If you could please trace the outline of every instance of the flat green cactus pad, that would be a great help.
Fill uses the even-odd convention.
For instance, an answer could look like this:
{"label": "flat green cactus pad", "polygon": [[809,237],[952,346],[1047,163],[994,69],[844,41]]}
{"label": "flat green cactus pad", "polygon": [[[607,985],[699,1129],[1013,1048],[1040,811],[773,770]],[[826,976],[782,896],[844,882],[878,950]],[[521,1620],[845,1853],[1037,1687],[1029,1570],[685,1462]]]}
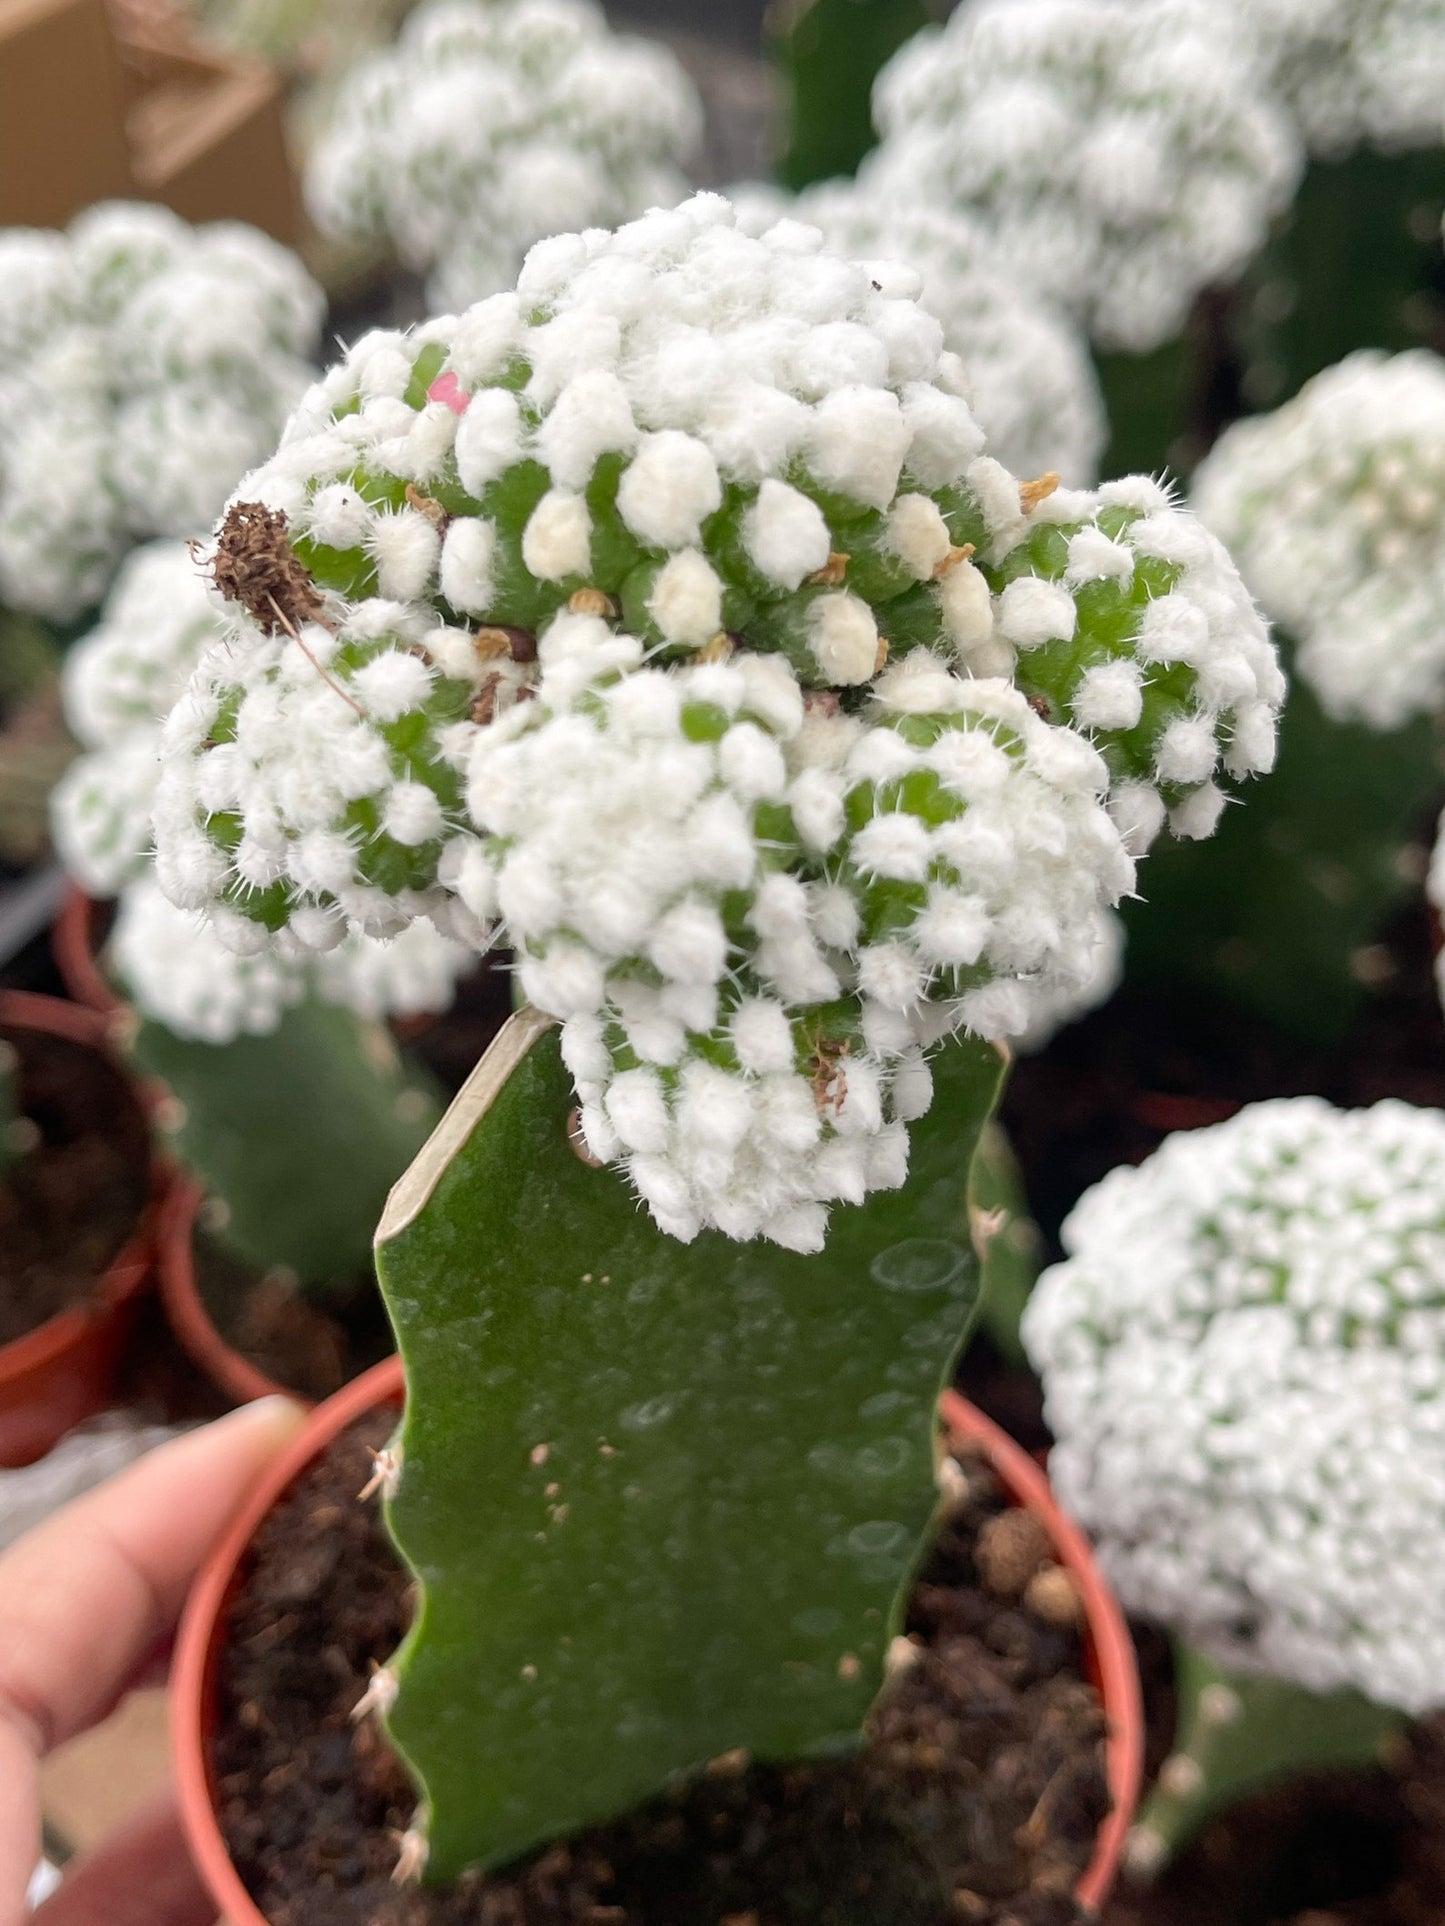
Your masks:
{"label": "flat green cactus pad", "polygon": [[377,1236],[379,1270],[408,1372],[402,1480],[388,1523],[420,1582],[417,1622],[397,1662],[401,1689],[388,1727],[425,1789],[433,1879],[507,1862],[542,1842],[619,1814],[716,1756],[741,1748],[760,1759],[818,1758],[856,1746],[936,1504],[935,1400],[976,1308],[978,1274],[967,1231],[967,1184],[977,1136],[997,1097],[1005,1065],[991,1045],[961,1040],[937,1059],[935,1107],[915,1129],[907,1187],[835,1213],[825,1253],[808,1258],[707,1233],[685,1247],[657,1232],[614,1171],[585,1166],[567,1141],[572,1094],[553,1028],[531,1011],[510,1022],[391,1201]]}
{"label": "flat green cactus pad", "polygon": [[179,1037],[158,1022],[142,1020],[129,1048],[140,1069],[166,1084],[179,1103],[170,1138],[178,1156],[228,1208],[222,1239],[235,1254],[259,1269],[287,1266],[312,1295],[354,1288],[356,1277],[370,1271],[370,1238],[390,1186],[426,1141],[441,1112],[432,1084],[403,1063],[386,1029],[311,999],[287,1011],[272,1035],[242,1037],[220,1047]]}

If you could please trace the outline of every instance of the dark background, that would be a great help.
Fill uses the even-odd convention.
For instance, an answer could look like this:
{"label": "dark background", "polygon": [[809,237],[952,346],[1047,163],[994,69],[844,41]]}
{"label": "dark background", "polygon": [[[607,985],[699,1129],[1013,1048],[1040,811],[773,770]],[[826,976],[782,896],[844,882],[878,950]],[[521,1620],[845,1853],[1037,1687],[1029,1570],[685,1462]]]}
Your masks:
{"label": "dark background", "polygon": [[673,31],[713,38],[750,51],[761,50],[763,16],[767,0],[605,0],[606,12],[616,23],[647,27],[655,31]]}

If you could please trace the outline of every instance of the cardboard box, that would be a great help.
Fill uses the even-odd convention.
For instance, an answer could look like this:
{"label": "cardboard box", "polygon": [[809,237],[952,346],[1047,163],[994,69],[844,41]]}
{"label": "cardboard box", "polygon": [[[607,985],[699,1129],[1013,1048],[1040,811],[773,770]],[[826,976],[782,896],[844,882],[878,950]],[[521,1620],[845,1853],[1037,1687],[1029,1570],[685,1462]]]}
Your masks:
{"label": "cardboard box", "polygon": [[62,226],[79,210],[97,200],[135,195],[125,128],[126,80],[103,0],[0,0],[0,225]]}

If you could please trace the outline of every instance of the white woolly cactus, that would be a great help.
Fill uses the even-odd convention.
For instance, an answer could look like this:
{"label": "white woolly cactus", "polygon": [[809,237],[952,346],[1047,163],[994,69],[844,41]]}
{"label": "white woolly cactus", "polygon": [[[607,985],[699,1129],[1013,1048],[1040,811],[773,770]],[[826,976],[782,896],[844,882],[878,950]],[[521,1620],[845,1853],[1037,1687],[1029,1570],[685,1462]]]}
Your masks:
{"label": "white woolly cactus", "polygon": [[1445,98],[1445,7],[1440,0],[1241,0],[1241,27],[1258,37],[1276,87],[1301,125],[1313,153],[1336,159],[1363,143],[1387,152],[1442,146],[1442,102]]}
{"label": "white woolly cactus", "polygon": [[1164,1620],[1215,1663],[1326,1693],[1349,1686],[1379,1704],[1417,1714],[1445,1702],[1445,1607],[1438,1578],[1445,1477],[1445,1117],[1392,1101],[1351,1113],[1305,1097],[1257,1104],[1226,1124],[1173,1137],[1139,1169],[1117,1169],[1081,1201],[1063,1229],[1067,1259],[1043,1275],[1024,1319],[1024,1341],[1045,1382],[1048,1419],[1058,1439],[1049,1469],[1064,1501],[1091,1534],[1126,1607]]}
{"label": "white woolly cactus", "polygon": [[270,1032],[309,989],[366,1017],[439,1013],[449,1006],[457,978],[474,964],[474,953],[421,922],[385,944],[354,933],[327,955],[317,956],[292,941],[265,955],[239,956],[200,918],[172,907],[152,875],[152,828],[163,720],[210,649],[229,656],[228,628],[186,543],[161,541],[137,550],[122,567],[97,628],[77,643],[66,658],[62,687],[68,722],[87,750],[70,766],[51,796],[52,829],[58,853],[70,874],[90,893],[122,899],[109,953],[138,1008],[179,1036],[217,1044]]}
{"label": "white woolly cactus", "polygon": [[[1026,1031],[1095,977],[1101,921],[1166,816],[1180,835],[1210,834],[1224,800],[1214,777],[1268,767],[1282,682],[1263,627],[1220,545],[1150,481],[1065,492],[1052,474],[1024,484],[990,455],[910,269],[829,256],[817,231],[787,221],[749,238],[724,200],[703,197],[620,230],[544,242],[530,255],[519,289],[408,336],[370,336],[308,396],[276,457],[246,481],[217,538],[212,574],[238,613],[166,722],[156,814],[158,877],[170,897],[247,955],[280,939],[327,951],[351,928],[386,937],[425,917],[463,941],[511,940],[532,1002],[565,1020],[587,1138],[599,1157],[623,1159],[661,1224],[683,1237],[705,1224],[815,1249],[830,1202],[903,1180],[906,1120],[928,1101],[920,1049],[961,1026],[990,1037]],[[704,1085],[718,1120],[695,1129]]]}
{"label": "white woolly cactus", "polygon": [[1011,270],[1079,316],[1102,347],[1144,351],[1174,338],[1201,288],[1233,277],[1263,242],[1270,221],[1290,200],[1302,164],[1297,136],[1268,89],[1247,37],[1204,0],[966,0],[943,29],[927,29],[906,45],[879,77],[873,106],[883,145],[861,170],[865,187],[898,207],[924,199],[977,215],[993,233]]}
{"label": "white woolly cactus", "polygon": [[594,1155],[623,1162],[662,1229],[686,1242],[705,1224],[741,1239],[761,1234],[796,1249],[821,1249],[829,1204],[902,1183],[907,1167],[906,1123],[928,1108],[931,1083],[920,1049],[959,1027],[994,1036],[1025,1027],[1037,1001],[1076,987],[1089,961],[1089,920],[1133,883],[1133,866],[1099,800],[1108,780],[1102,760],[1080,737],[1041,721],[1006,682],[962,678],[922,651],[884,672],[857,718],[816,697],[811,713],[788,666],[758,653],[672,671],[641,667],[642,647],[594,618],[562,617],[544,637],[539,694],[477,736],[468,799],[483,840],[458,865],[468,906],[481,918],[499,914],[521,955],[520,983],[533,1004],[566,1020],[562,1047],[582,1100],[581,1126]]}
{"label": "white woolly cactus", "polygon": [[120,559],[132,544],[153,535],[191,536],[206,528],[240,475],[271,445],[309,378],[325,300],[294,255],[253,229],[227,223],[193,229],[161,207],[116,203],[89,209],[63,234],[24,228],[0,232],[0,603],[66,621],[99,601]]}
{"label": "white woolly cactus", "polygon": [[458,978],[475,964],[474,954],[421,921],[387,943],[352,934],[332,952],[320,957],[291,945],[243,957],[224,945],[203,917],[175,908],[149,873],[125,886],[106,952],[137,1010],[179,1038],[219,1046],[244,1037],[271,1036],[287,1011],[311,994],[368,1020],[442,1014],[451,1006]]}
{"label": "white woolly cactus", "polygon": [[395,48],[372,56],[342,84],[306,172],[307,199],[319,226],[333,235],[388,235],[407,266],[431,271],[429,290],[436,306],[457,309],[513,284],[527,249],[548,235],[626,220],[654,204],[671,205],[687,192],[681,171],[701,136],[701,105],[681,66],[665,49],[644,39],[613,36],[593,0],[432,0],[410,16]]}
{"label": "white woolly cactus", "polygon": [[1103,402],[1085,342],[1071,322],[1008,272],[983,224],[953,210],[884,198],[848,181],[830,181],[792,198],[781,190],[749,184],[733,196],[749,232],[760,233],[782,218],[794,218],[820,229],[830,250],[857,260],[903,261],[922,276],[921,304],[943,324],[945,344],[964,365],[971,402],[993,455],[1016,473],[1032,475],[1054,470],[1071,486],[1093,480],[1108,432]]}
{"label": "white woolly cactus", "polygon": [[912,647],[932,647],[973,675],[1010,674],[1054,721],[1087,729],[1105,755],[1115,784],[1112,806],[1137,850],[1170,818],[1179,834],[1209,834],[1222,805],[1217,766],[1239,776],[1269,766],[1282,683],[1264,631],[1220,546],[1153,484],[1137,479],[1085,495],[1057,489],[1052,474],[1025,485],[991,457],[911,270],[826,255],[817,231],[784,222],[759,240],[742,234],[726,201],[705,196],[617,232],[564,237],[533,250],[519,288],[411,335],[370,335],[311,392],[275,458],[248,479],[217,544],[217,579],[249,617],[228,645],[212,652],[168,724],[158,824],[162,884],[182,906],[216,909],[227,941],[256,944],[283,925],[319,948],[338,939],[346,921],[383,936],[428,913],[465,938],[483,934],[454,886],[469,830],[459,783],[473,734],[531,681],[537,634],[564,609],[605,614],[665,659],[746,646],[782,657],[808,687],[859,690]]}
{"label": "white woolly cactus", "polygon": [[1366,349],[1314,378],[1295,398],[1270,415],[1241,421],[1227,430],[1195,476],[1193,499],[1200,515],[1227,544],[1269,615],[1299,641],[1297,667],[1331,717],[1389,731],[1445,707],[1445,364],[1426,349],[1390,356]]}

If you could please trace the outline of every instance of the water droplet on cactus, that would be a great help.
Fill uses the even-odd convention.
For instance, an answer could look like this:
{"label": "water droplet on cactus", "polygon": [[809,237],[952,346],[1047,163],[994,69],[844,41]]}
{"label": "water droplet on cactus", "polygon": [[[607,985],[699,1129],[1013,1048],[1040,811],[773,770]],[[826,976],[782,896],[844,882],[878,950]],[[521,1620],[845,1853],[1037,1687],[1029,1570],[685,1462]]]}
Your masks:
{"label": "water droplet on cactus", "polygon": [[967,1266],[968,1257],[962,1246],[949,1240],[916,1238],[906,1240],[883,1251],[872,1261],[871,1272],[874,1281],[886,1290],[910,1294],[935,1293],[956,1285]]}

